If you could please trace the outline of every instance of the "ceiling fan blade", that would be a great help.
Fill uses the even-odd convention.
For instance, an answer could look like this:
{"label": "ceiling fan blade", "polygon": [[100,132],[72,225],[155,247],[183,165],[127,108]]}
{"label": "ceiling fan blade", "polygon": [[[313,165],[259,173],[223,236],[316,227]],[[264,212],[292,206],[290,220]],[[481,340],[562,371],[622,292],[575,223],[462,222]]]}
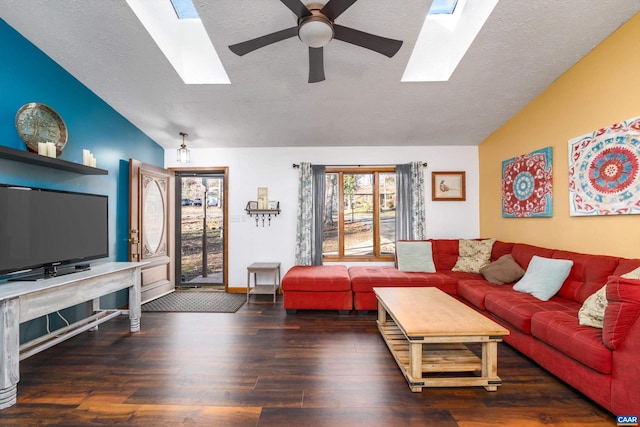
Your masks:
{"label": "ceiling fan blade", "polygon": [[229,46],[230,50],[237,55],[242,56],[255,50],[273,43],[289,38],[293,37],[298,35],[298,27],[296,26],[253,39],[244,42]]}
{"label": "ceiling fan blade", "polygon": [[313,48],[309,47],[309,83],[314,83],[326,80],[325,79],[323,59],[323,48]]}
{"label": "ceiling fan blade", "polygon": [[386,38],[357,30],[339,25],[334,24],[334,38],[345,42],[363,47],[377,52],[391,58],[398,52],[403,43],[402,41]]}
{"label": "ceiling fan blade", "polygon": [[283,4],[293,12],[298,18],[302,18],[311,15],[311,13],[308,9],[305,4],[304,4],[299,0],[280,0]]}
{"label": "ceiling fan blade", "polygon": [[321,10],[321,13],[328,17],[332,22],[358,0],[329,0],[324,6]]}

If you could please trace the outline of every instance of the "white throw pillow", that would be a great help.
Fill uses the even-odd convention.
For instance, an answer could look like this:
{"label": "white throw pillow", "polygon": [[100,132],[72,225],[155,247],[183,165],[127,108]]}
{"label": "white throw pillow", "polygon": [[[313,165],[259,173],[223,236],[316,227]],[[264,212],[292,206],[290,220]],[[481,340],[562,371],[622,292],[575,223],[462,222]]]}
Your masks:
{"label": "white throw pillow", "polygon": [[543,301],[547,301],[557,293],[568,276],[574,261],[568,260],[545,258],[537,256],[533,256],[523,277],[514,285],[513,289],[521,292],[528,293]]}
{"label": "white throw pillow", "polygon": [[399,271],[408,272],[436,272],[436,270],[432,255],[432,246],[431,242],[425,241],[401,241],[396,243],[396,254]]}

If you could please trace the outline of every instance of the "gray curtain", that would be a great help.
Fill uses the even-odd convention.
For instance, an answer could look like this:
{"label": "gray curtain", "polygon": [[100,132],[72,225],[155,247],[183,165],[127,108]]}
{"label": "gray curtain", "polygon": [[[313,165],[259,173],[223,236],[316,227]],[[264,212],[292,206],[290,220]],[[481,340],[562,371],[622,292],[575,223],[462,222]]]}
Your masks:
{"label": "gray curtain", "polygon": [[423,240],[425,237],[425,212],[424,189],[424,174],[422,162],[414,162],[407,164],[396,165],[396,240]]}
{"label": "gray curtain", "polygon": [[325,167],[308,163],[301,163],[299,174],[299,185],[297,215],[295,264],[304,266],[313,265],[322,265],[322,248],[325,190]]}
{"label": "gray curtain", "polygon": [[400,164],[396,166],[396,228],[395,232],[396,236],[396,240],[410,240],[413,233],[413,225],[411,219],[411,169],[410,164]]}
{"label": "gray curtain", "polygon": [[322,255],[323,237],[325,194],[325,176],[326,167],[321,165],[312,165],[313,187],[313,219],[312,242],[312,265],[322,265],[323,263]]}

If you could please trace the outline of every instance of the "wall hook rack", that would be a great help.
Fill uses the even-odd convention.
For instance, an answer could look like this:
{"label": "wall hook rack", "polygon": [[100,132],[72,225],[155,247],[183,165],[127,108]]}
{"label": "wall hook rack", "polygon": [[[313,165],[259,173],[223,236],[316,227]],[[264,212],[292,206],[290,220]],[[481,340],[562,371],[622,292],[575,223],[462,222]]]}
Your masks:
{"label": "wall hook rack", "polygon": [[267,225],[270,226],[272,217],[276,217],[281,212],[278,201],[276,209],[258,209],[253,207],[255,202],[248,202],[245,210],[249,216],[254,217],[256,222],[256,227],[258,227],[261,221],[262,227],[266,226],[265,225],[265,220],[267,221]]}

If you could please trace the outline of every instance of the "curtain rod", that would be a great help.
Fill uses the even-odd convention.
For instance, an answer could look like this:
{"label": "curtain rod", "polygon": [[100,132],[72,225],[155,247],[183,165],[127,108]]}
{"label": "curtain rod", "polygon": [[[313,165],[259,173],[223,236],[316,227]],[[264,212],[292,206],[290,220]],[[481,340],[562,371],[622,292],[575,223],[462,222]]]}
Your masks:
{"label": "curtain rod", "polygon": [[[347,168],[352,167],[368,167],[366,168],[373,167],[386,167],[397,166],[397,164],[377,164],[375,165],[326,165],[324,166],[331,167],[343,167]],[[292,166],[294,168],[299,168],[301,164],[297,164],[293,163]],[[423,167],[427,167],[428,163],[424,162],[422,165]]]}

